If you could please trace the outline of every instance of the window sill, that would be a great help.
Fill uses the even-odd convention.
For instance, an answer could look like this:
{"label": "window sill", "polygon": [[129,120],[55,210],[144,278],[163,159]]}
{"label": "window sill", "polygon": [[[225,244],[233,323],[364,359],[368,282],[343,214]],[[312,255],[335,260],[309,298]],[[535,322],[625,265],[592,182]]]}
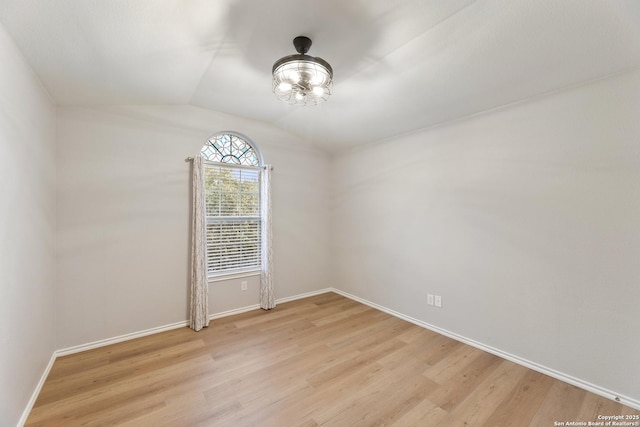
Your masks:
{"label": "window sill", "polygon": [[252,270],[250,271],[245,271],[214,276],[210,276],[207,278],[207,282],[210,283],[225,281],[240,278],[254,276],[259,276],[262,272],[259,270]]}

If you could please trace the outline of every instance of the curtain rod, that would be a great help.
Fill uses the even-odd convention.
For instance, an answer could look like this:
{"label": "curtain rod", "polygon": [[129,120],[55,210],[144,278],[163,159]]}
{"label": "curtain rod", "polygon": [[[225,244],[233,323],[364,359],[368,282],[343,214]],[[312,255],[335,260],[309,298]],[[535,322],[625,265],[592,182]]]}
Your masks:
{"label": "curtain rod", "polygon": [[[195,159],[192,157],[188,157],[183,160],[186,162],[191,162]],[[261,166],[256,166],[259,168],[265,168],[265,170],[267,166],[263,165]],[[205,162],[211,163],[215,163],[217,162],[212,162],[205,160]],[[270,170],[273,171],[274,169],[273,165],[272,167],[271,165]],[[223,162],[222,164],[224,164]]]}

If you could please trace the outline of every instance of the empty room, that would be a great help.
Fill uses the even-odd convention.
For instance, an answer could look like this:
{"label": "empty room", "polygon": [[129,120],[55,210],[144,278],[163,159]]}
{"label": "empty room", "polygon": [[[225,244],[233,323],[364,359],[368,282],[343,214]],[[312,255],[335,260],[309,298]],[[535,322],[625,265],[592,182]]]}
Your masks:
{"label": "empty room", "polygon": [[0,0],[0,36],[0,426],[640,426],[640,2],[633,0],[296,0]]}

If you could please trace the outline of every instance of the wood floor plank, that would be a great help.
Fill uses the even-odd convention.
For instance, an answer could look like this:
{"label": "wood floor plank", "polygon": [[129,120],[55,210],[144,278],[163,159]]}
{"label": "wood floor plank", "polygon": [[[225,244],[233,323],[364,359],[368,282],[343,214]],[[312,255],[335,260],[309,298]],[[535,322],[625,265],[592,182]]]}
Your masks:
{"label": "wood floor plank", "polygon": [[627,408],[620,408],[620,405],[616,401],[603,399],[596,395],[591,393],[586,393],[583,400],[580,408],[577,413],[576,420],[594,421],[598,421],[598,415],[624,415]]}
{"label": "wood floor plank", "polygon": [[444,425],[441,423],[449,415],[446,411],[436,406],[429,399],[424,399],[417,405],[405,413],[398,419],[390,425],[397,427],[413,427],[436,426]]}
{"label": "wood floor plank", "polygon": [[[136,355],[128,359],[121,359],[106,365],[102,365],[76,373],[70,373],[66,376],[47,381],[46,387],[43,387],[38,399],[38,404],[42,405],[57,400],[59,395],[71,392],[76,393],[90,389],[97,389],[114,383],[121,379],[129,378],[153,371],[158,367],[183,360],[207,354],[202,340],[193,340],[176,345]],[[85,379],[88,375],[93,379],[89,384]]]}
{"label": "wood floor plank", "polygon": [[488,376],[461,402],[451,411],[448,417],[443,420],[443,423],[449,426],[476,426],[485,425],[487,420],[497,408],[499,408],[513,391],[521,380],[527,373],[527,368],[515,364],[509,361],[503,360],[493,372]]}
{"label": "wood floor plank", "polygon": [[585,399],[587,392],[569,384],[558,381],[555,381],[551,387],[539,409],[536,413],[531,422],[531,426],[544,426],[556,422],[577,421],[577,417]]}
{"label": "wood floor plank", "polygon": [[[364,426],[379,425],[391,425],[416,406],[427,398],[427,396],[437,388],[437,384],[419,373],[424,369],[419,363],[406,364],[389,371],[388,381],[385,385],[380,396],[376,395],[374,399],[362,399],[358,405],[354,406],[352,411],[342,413],[330,421],[336,425],[360,425]],[[381,398],[384,399],[385,404],[381,405]]]}
{"label": "wood floor plank", "polygon": [[478,351],[474,360],[429,396],[429,399],[437,405],[447,411],[451,411],[471,393],[475,390],[478,385],[499,366],[501,360],[495,356],[484,352]]}
{"label": "wood floor plank", "polygon": [[476,348],[466,345],[461,345],[452,351],[438,363],[431,365],[425,370],[424,375],[436,382],[444,385],[450,378],[458,373],[474,360],[474,356],[478,356],[479,352]]}
{"label": "wood floor plank", "polygon": [[258,426],[264,427],[367,426],[552,426],[555,421],[595,421],[600,414],[640,414],[634,410],[546,376],[333,293],[327,293],[283,304],[270,311],[256,310],[215,320],[198,334],[187,328],[177,329],[57,359],[25,426],[127,426],[131,427]]}
{"label": "wood floor plank", "polygon": [[532,419],[542,403],[554,381],[551,377],[545,375],[528,369],[524,376],[516,386],[512,393],[500,404],[485,422],[486,425],[496,427],[518,427],[522,426],[522,420],[528,420]]}
{"label": "wood floor plank", "polygon": [[373,362],[355,370],[349,372],[347,376],[337,378],[334,380],[322,383],[314,388],[314,393],[308,396],[304,396],[295,400],[281,410],[281,412],[272,418],[283,421],[287,421],[286,425],[295,425],[295,420],[312,420],[317,423],[315,419],[321,412],[327,408],[337,407],[345,402],[345,396],[353,397],[361,390],[368,388],[372,381],[379,375],[383,368]]}

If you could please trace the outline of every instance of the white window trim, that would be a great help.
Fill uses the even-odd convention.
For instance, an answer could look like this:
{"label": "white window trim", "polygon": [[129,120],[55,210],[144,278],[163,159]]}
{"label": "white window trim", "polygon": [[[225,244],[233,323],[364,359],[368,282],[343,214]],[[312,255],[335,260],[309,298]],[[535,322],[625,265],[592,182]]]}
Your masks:
{"label": "white window trim", "polygon": [[247,277],[259,276],[261,273],[261,269],[253,269],[248,271],[236,272],[231,272],[207,276],[208,283],[213,283],[220,282],[242,278]]}
{"label": "white window trim", "polygon": [[[258,262],[260,265],[255,266],[255,265],[220,271],[210,272],[207,275],[207,281],[217,281],[216,278],[222,278],[219,280],[227,280],[234,277],[240,277],[249,273],[261,272],[262,261],[258,252]],[[205,168],[209,167],[213,168],[237,170],[252,170],[258,172],[258,179],[260,179],[260,171],[263,166],[250,166],[238,165],[231,163],[222,163],[205,161]],[[262,218],[262,212],[259,212],[258,216],[244,217],[237,217],[225,218],[233,220],[245,218],[257,222],[259,226]],[[205,221],[208,226],[211,222],[210,221],[216,217],[207,216]],[[259,234],[257,238],[261,238]]]}
{"label": "white window trim", "polygon": [[[208,273],[207,278],[208,283],[230,280],[238,278],[259,275],[261,274],[261,266],[251,266],[249,267],[212,273]],[[232,163],[223,163],[204,160],[205,166],[206,167],[236,169],[253,170],[258,171],[262,170],[265,166],[253,166],[239,165]],[[251,219],[256,220],[260,223],[262,214],[260,211],[260,215],[255,217],[250,217]],[[208,225],[210,217],[206,217],[206,222]],[[240,218],[242,217],[233,217],[233,219]]]}
{"label": "white window trim", "polygon": [[[248,169],[259,170],[264,168],[262,155],[258,147],[247,137],[239,133],[232,131],[223,131],[209,137],[207,142],[201,151],[205,158],[204,162],[205,166],[220,167],[227,167],[237,169]],[[207,145],[212,144],[212,140],[223,135],[238,138],[249,146],[255,155],[257,160],[257,164],[253,165],[236,164],[235,162],[221,162],[208,160],[207,156],[203,151]],[[212,273],[208,273],[207,278],[208,283],[235,279],[238,278],[260,275],[262,270],[262,266],[247,266],[249,267]],[[261,220],[262,214],[261,212],[258,218]],[[207,218],[207,224],[210,218]]]}

